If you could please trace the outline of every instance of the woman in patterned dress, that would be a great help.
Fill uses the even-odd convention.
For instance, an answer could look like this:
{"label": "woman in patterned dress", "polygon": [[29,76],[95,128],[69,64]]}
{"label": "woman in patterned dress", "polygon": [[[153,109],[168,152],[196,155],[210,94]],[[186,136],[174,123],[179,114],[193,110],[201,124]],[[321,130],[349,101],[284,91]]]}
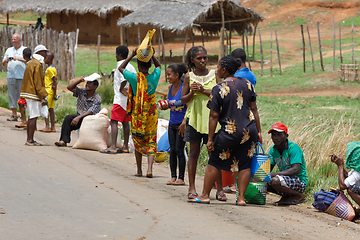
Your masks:
{"label": "woman in patterned dress", "polygon": [[[233,75],[238,68],[239,64],[236,59],[230,56],[226,56],[221,59],[218,65],[217,75],[224,80],[216,85],[212,90],[209,101],[207,105],[210,109],[209,126],[209,138],[207,144],[207,148],[211,152],[208,164],[206,168],[202,195],[197,198],[189,200],[189,202],[202,203],[210,203],[209,195],[216,178],[221,170],[225,170],[234,172],[235,177],[238,177],[239,182],[238,186],[239,190],[239,196],[235,205],[246,205],[244,194],[249,183],[251,174],[250,169],[251,159],[255,151],[255,146],[257,141],[262,142],[260,122],[256,104],[256,94],[253,86],[247,79],[234,77]],[[213,140],[216,126],[219,121],[221,128]]]}
{"label": "woman in patterned dress", "polygon": [[[161,72],[161,64],[155,56],[155,49],[153,56],[148,62],[144,62],[137,59],[138,69],[138,74],[126,70],[126,67],[132,58],[136,56],[137,48],[132,51],[132,53],[119,67],[119,71],[123,74],[125,79],[130,83],[127,104],[127,115],[131,115],[131,132],[135,150],[135,155],[137,166],[137,172],[134,176],[142,177],[142,155],[146,155],[148,159],[148,167],[146,177],[151,178],[153,177],[152,169],[155,155],[157,151],[157,126],[158,116],[155,93],[159,80]],[[152,64],[153,61],[155,68],[153,72],[149,74],[149,70]]]}

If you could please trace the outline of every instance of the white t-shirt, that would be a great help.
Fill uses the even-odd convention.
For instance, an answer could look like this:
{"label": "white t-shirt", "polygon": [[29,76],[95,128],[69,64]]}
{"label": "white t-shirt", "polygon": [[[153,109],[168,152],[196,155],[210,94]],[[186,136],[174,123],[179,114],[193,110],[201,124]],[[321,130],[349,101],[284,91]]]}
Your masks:
{"label": "white t-shirt", "polygon": [[[114,94],[115,92],[113,104],[117,104],[120,105],[124,110],[128,109],[126,108],[127,102],[127,96],[123,95],[120,91],[120,87],[122,82],[126,80],[123,75],[118,69],[121,64],[124,60],[122,60],[117,62],[117,66],[116,70],[114,74]],[[126,67],[127,70],[132,72],[136,73],[136,70],[129,62]],[[127,81],[125,88],[126,89],[128,90],[129,86],[129,84]]]}
{"label": "white t-shirt", "polygon": [[[26,66],[25,63],[24,63],[20,61],[10,60],[7,64],[7,78],[23,79],[24,74]],[[16,50],[15,47],[13,47],[8,48],[5,53],[3,58],[3,62],[6,58],[7,57],[18,57],[19,59],[23,59],[23,50],[27,47],[21,46]]]}
{"label": "white t-shirt", "polygon": [[344,182],[347,187],[349,187],[357,183],[358,181],[360,184],[360,173],[356,171],[353,168],[349,173],[347,178],[346,178]]}

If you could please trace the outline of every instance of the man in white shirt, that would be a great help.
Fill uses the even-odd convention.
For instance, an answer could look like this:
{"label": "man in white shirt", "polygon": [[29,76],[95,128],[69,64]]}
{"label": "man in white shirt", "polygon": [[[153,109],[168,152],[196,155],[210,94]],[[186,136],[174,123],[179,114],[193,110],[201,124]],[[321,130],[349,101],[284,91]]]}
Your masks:
{"label": "man in white shirt", "polygon": [[[127,98],[128,94],[129,84],[124,77],[122,73],[118,69],[121,64],[128,56],[129,51],[126,46],[117,46],[116,51],[117,67],[114,76],[114,96],[113,107],[111,111],[111,123],[110,121],[111,129],[111,145],[109,148],[99,151],[102,153],[114,154],[119,153],[128,153],[129,149],[128,145],[130,130],[129,122],[131,121],[131,116],[126,116],[127,110]],[[124,143],[122,148],[117,149],[116,146],[118,131],[118,122],[121,122],[123,126],[124,136]],[[126,65],[126,69],[132,72],[136,73],[135,68],[130,64]]]}
{"label": "man in white shirt", "polygon": [[20,97],[21,86],[26,66],[26,60],[23,59],[23,50],[26,48],[23,46],[21,46],[21,36],[18,34],[14,34],[12,37],[12,41],[13,47],[8,48],[5,53],[3,58],[2,65],[7,67],[7,83],[9,102],[9,107],[12,111],[12,116],[6,120],[10,121],[17,121],[17,103]]}

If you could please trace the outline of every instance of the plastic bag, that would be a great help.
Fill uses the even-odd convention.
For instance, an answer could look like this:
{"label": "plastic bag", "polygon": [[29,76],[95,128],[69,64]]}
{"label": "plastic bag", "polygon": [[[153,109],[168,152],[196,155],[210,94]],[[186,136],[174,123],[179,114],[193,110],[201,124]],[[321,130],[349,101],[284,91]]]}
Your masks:
{"label": "plastic bag", "polygon": [[147,34],[138,48],[136,53],[137,55],[137,59],[140,61],[145,62],[149,62],[152,57],[154,53],[154,51],[152,47],[151,42],[153,36],[156,31],[155,29],[147,31]]}
{"label": "plastic bag", "polygon": [[259,183],[256,183],[250,182],[246,191],[244,197],[247,203],[263,205],[266,203],[266,197],[267,187],[267,183],[263,182]]}

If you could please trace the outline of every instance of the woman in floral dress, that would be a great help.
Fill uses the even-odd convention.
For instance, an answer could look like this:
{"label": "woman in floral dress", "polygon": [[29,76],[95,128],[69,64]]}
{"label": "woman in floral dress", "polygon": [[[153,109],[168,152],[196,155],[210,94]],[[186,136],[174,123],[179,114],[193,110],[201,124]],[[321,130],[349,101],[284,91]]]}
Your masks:
{"label": "woman in floral dress", "polygon": [[[253,86],[247,79],[234,77],[233,75],[240,66],[236,59],[230,56],[226,56],[221,59],[218,65],[217,75],[224,80],[213,87],[207,107],[210,108],[209,127],[209,137],[207,145],[208,150],[211,151],[209,162],[206,168],[202,195],[197,198],[189,200],[189,202],[202,203],[210,203],[209,195],[216,178],[221,170],[225,170],[234,172],[235,177],[238,177],[239,182],[238,186],[239,190],[239,196],[236,203],[238,205],[245,205],[244,194],[249,183],[251,174],[250,169],[251,159],[255,151],[256,141],[262,142],[260,122],[256,104],[256,94]],[[219,121],[221,128],[213,140],[216,125]]]}

